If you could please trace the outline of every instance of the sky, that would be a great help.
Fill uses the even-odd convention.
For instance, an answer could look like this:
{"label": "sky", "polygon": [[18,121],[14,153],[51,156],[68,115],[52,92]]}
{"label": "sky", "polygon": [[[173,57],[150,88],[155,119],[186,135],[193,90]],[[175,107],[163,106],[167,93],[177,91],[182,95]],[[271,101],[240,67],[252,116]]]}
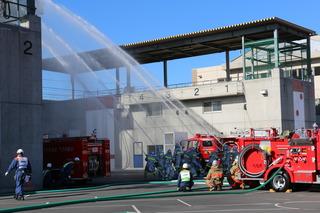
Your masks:
{"label": "sky", "polygon": [[[88,21],[109,37],[115,44],[123,44],[153,39],[177,34],[186,33],[245,22],[275,16],[314,30],[320,33],[320,15],[319,11],[320,5],[320,0],[270,0],[266,1],[250,0],[144,0],[53,0],[57,3],[62,5]],[[225,58],[223,54],[217,54],[201,57],[196,57],[188,59],[178,60],[168,62],[168,78],[169,84],[175,84],[189,82],[191,81],[191,72],[192,68],[211,66],[222,64]],[[162,82],[162,65],[158,63],[144,66],[157,78]]]}

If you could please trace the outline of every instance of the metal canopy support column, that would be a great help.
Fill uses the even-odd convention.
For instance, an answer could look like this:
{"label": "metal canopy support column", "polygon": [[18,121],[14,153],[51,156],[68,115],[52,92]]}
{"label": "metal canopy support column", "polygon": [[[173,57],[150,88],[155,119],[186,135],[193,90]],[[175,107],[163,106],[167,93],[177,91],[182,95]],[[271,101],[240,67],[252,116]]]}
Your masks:
{"label": "metal canopy support column", "polygon": [[275,29],[274,32],[274,50],[275,64],[275,68],[279,68],[279,49],[278,34],[278,29]]}
{"label": "metal canopy support column", "polygon": [[246,59],[245,56],[246,58],[245,51],[245,38],[246,37],[242,36],[242,55],[243,69],[243,79],[246,80],[246,75],[245,71],[246,67],[245,61],[246,63]]}
{"label": "metal canopy support column", "polygon": [[168,85],[167,70],[167,62],[165,59],[163,62],[163,73],[164,87],[168,88],[167,87]]}
{"label": "metal canopy support column", "polygon": [[72,96],[72,100],[76,99],[75,98],[75,88],[74,75],[72,75],[70,76],[71,84],[71,88]]}
{"label": "metal canopy support column", "polygon": [[120,77],[119,68],[116,68],[115,73],[116,71],[115,75],[116,73],[116,94],[119,95],[120,93]]}
{"label": "metal canopy support column", "polygon": [[226,59],[226,80],[229,81],[231,80],[230,73],[230,61],[229,50],[227,49],[225,53]]}
{"label": "metal canopy support column", "polygon": [[127,79],[125,80],[127,80],[126,84],[127,82],[127,90],[128,92],[131,91],[131,67],[129,66],[128,65],[127,70],[126,75],[127,73],[126,77]]}
{"label": "metal canopy support column", "polygon": [[307,72],[308,78],[312,75],[311,60],[311,50],[310,37],[308,37],[307,40],[307,48],[306,52],[307,62]]}

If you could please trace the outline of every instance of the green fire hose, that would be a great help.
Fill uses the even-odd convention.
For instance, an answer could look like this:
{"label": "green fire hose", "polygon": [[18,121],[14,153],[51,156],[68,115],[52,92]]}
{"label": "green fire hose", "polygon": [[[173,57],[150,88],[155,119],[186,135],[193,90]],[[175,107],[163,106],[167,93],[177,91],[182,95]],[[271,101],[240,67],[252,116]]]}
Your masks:
{"label": "green fire hose", "polygon": [[[74,200],[65,201],[57,202],[50,202],[43,204],[36,204],[24,206],[9,208],[0,209],[0,213],[16,212],[41,209],[67,205],[71,205],[85,203],[104,201],[120,200],[139,199],[152,199],[157,198],[174,197],[178,196],[182,197],[186,196],[213,195],[238,194],[243,194],[252,192],[260,189],[267,185],[280,171],[282,168],[281,166],[266,182],[259,186],[255,188],[246,190],[236,191],[209,192],[184,193],[179,193],[175,190],[168,190],[149,192],[140,193],[126,194],[117,195],[113,196],[109,196],[90,198]],[[197,190],[204,188],[205,187],[194,189]]]}

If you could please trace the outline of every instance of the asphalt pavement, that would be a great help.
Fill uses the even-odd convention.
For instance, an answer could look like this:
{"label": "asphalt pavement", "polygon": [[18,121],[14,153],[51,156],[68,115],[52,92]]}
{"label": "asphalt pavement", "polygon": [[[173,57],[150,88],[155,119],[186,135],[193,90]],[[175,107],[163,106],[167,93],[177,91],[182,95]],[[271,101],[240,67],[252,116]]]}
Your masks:
{"label": "asphalt pavement", "polygon": [[[287,193],[273,193],[266,190],[259,190],[245,194],[220,194],[218,195],[213,192],[208,195],[182,196],[183,194],[192,195],[200,192],[192,191],[194,192],[176,193],[170,197],[147,199],[139,199],[112,201],[104,201],[62,206],[45,209],[26,211],[27,212],[54,212],[61,213],[68,212],[86,213],[90,212],[94,213],[103,212],[134,212],[138,213],[151,212],[174,212],[178,213],[205,212],[260,212],[320,212],[320,194],[319,190],[309,191],[302,190],[297,192]],[[16,201],[10,196],[6,196],[0,197],[0,209],[22,206],[80,199],[100,197],[132,193],[148,192],[166,190],[174,190],[176,185],[166,185],[148,184],[146,185],[136,184],[110,187],[97,190],[60,193],[52,193],[32,195],[28,196],[25,201]],[[230,188],[224,188],[224,191],[230,191]],[[204,191],[199,194],[209,192]],[[196,185],[198,187],[204,185]]]}

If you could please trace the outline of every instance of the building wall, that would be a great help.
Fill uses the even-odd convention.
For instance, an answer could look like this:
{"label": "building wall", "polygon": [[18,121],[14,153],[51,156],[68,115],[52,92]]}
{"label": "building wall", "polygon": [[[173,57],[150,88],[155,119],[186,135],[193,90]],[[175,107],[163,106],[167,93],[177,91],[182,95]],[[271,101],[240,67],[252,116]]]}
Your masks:
{"label": "building wall", "polygon": [[[41,127],[42,105],[42,77],[41,73],[42,69],[40,18],[33,16],[29,16],[29,29],[11,25],[0,24],[0,44],[1,48],[0,55],[0,145],[0,170],[4,172],[15,155],[17,149],[22,148],[32,164],[33,170],[33,185],[37,188],[42,185],[42,153],[42,142]],[[12,176],[14,172],[8,177],[0,176],[0,191],[7,191],[12,189],[14,182]]]}

